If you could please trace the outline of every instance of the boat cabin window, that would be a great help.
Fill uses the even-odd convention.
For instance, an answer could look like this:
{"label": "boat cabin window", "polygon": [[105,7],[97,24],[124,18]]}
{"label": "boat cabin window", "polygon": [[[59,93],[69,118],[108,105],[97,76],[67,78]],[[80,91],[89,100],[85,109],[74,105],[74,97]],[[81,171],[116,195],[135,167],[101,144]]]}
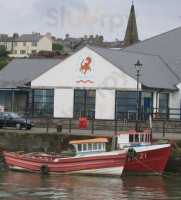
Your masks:
{"label": "boat cabin window", "polygon": [[92,150],[92,143],[88,143],[88,150]]}
{"label": "boat cabin window", "polygon": [[140,134],[140,142],[144,142],[144,135],[142,134]]}
{"label": "boat cabin window", "polygon": [[145,142],[147,143],[151,141],[150,136],[151,135],[147,134],[145,136]]}
{"label": "boat cabin window", "polygon": [[132,143],[133,141],[133,134],[130,134],[129,137],[129,142]]}
{"label": "boat cabin window", "polygon": [[97,143],[93,143],[93,150],[97,150]]}
{"label": "boat cabin window", "polygon": [[139,142],[139,134],[135,134],[135,142]]}
{"label": "boat cabin window", "polygon": [[78,144],[78,151],[81,151],[81,144]]}
{"label": "boat cabin window", "polygon": [[148,135],[146,133],[145,137],[145,141],[147,144],[148,140]]}
{"label": "boat cabin window", "polygon": [[101,150],[105,150],[105,143],[85,143],[81,144],[78,144],[78,152],[84,151],[88,151]]}
{"label": "boat cabin window", "polygon": [[87,149],[87,144],[83,144],[83,151],[86,151]]}

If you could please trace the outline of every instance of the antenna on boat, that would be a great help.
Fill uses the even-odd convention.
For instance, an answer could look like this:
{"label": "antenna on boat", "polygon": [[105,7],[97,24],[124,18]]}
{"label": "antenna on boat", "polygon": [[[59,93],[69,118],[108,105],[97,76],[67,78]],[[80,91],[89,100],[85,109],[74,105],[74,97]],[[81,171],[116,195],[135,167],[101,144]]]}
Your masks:
{"label": "antenna on boat", "polygon": [[149,115],[149,120],[150,126],[151,138],[151,142],[152,140],[152,119],[151,115]]}

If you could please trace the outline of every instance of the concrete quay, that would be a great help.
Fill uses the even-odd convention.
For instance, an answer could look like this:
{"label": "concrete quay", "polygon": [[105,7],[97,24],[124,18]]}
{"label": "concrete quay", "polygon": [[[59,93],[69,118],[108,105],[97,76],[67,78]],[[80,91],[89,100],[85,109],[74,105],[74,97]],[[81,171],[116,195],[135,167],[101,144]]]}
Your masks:
{"label": "concrete quay", "polygon": [[[115,133],[114,131],[96,130],[95,129],[93,133],[92,134],[92,130],[82,129],[71,129],[71,133],[69,133],[69,129],[62,129],[62,131],[58,133],[56,128],[49,128],[47,132],[47,128],[32,128],[32,129],[27,131],[27,132],[34,133],[45,133],[43,134],[50,133],[55,133],[65,135],[79,135],[95,137],[112,137],[116,134]],[[158,140],[156,139],[167,140],[181,140],[181,130],[180,133],[165,133],[163,137],[163,133],[156,133],[154,132],[152,133],[153,139]]]}

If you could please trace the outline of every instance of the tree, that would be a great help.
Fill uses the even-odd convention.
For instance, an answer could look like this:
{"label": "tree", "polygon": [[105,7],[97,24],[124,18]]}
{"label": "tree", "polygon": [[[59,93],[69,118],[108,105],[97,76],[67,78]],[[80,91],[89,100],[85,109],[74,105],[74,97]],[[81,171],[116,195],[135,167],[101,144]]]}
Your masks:
{"label": "tree", "polygon": [[53,44],[52,47],[53,51],[59,51],[59,53],[62,49],[63,51],[63,46],[60,44]]}
{"label": "tree", "polygon": [[6,47],[4,45],[0,45],[0,57],[7,57],[8,53],[8,51],[6,51]]}

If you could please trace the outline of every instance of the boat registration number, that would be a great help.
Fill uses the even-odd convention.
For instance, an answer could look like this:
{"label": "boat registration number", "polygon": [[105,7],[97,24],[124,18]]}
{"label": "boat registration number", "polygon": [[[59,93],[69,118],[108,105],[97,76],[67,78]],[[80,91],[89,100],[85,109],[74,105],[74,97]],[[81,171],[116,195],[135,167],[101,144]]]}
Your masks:
{"label": "boat registration number", "polygon": [[130,161],[137,159],[142,160],[147,158],[147,156],[146,152],[142,153],[138,153],[136,157],[135,158],[131,157],[128,157],[127,160]]}

